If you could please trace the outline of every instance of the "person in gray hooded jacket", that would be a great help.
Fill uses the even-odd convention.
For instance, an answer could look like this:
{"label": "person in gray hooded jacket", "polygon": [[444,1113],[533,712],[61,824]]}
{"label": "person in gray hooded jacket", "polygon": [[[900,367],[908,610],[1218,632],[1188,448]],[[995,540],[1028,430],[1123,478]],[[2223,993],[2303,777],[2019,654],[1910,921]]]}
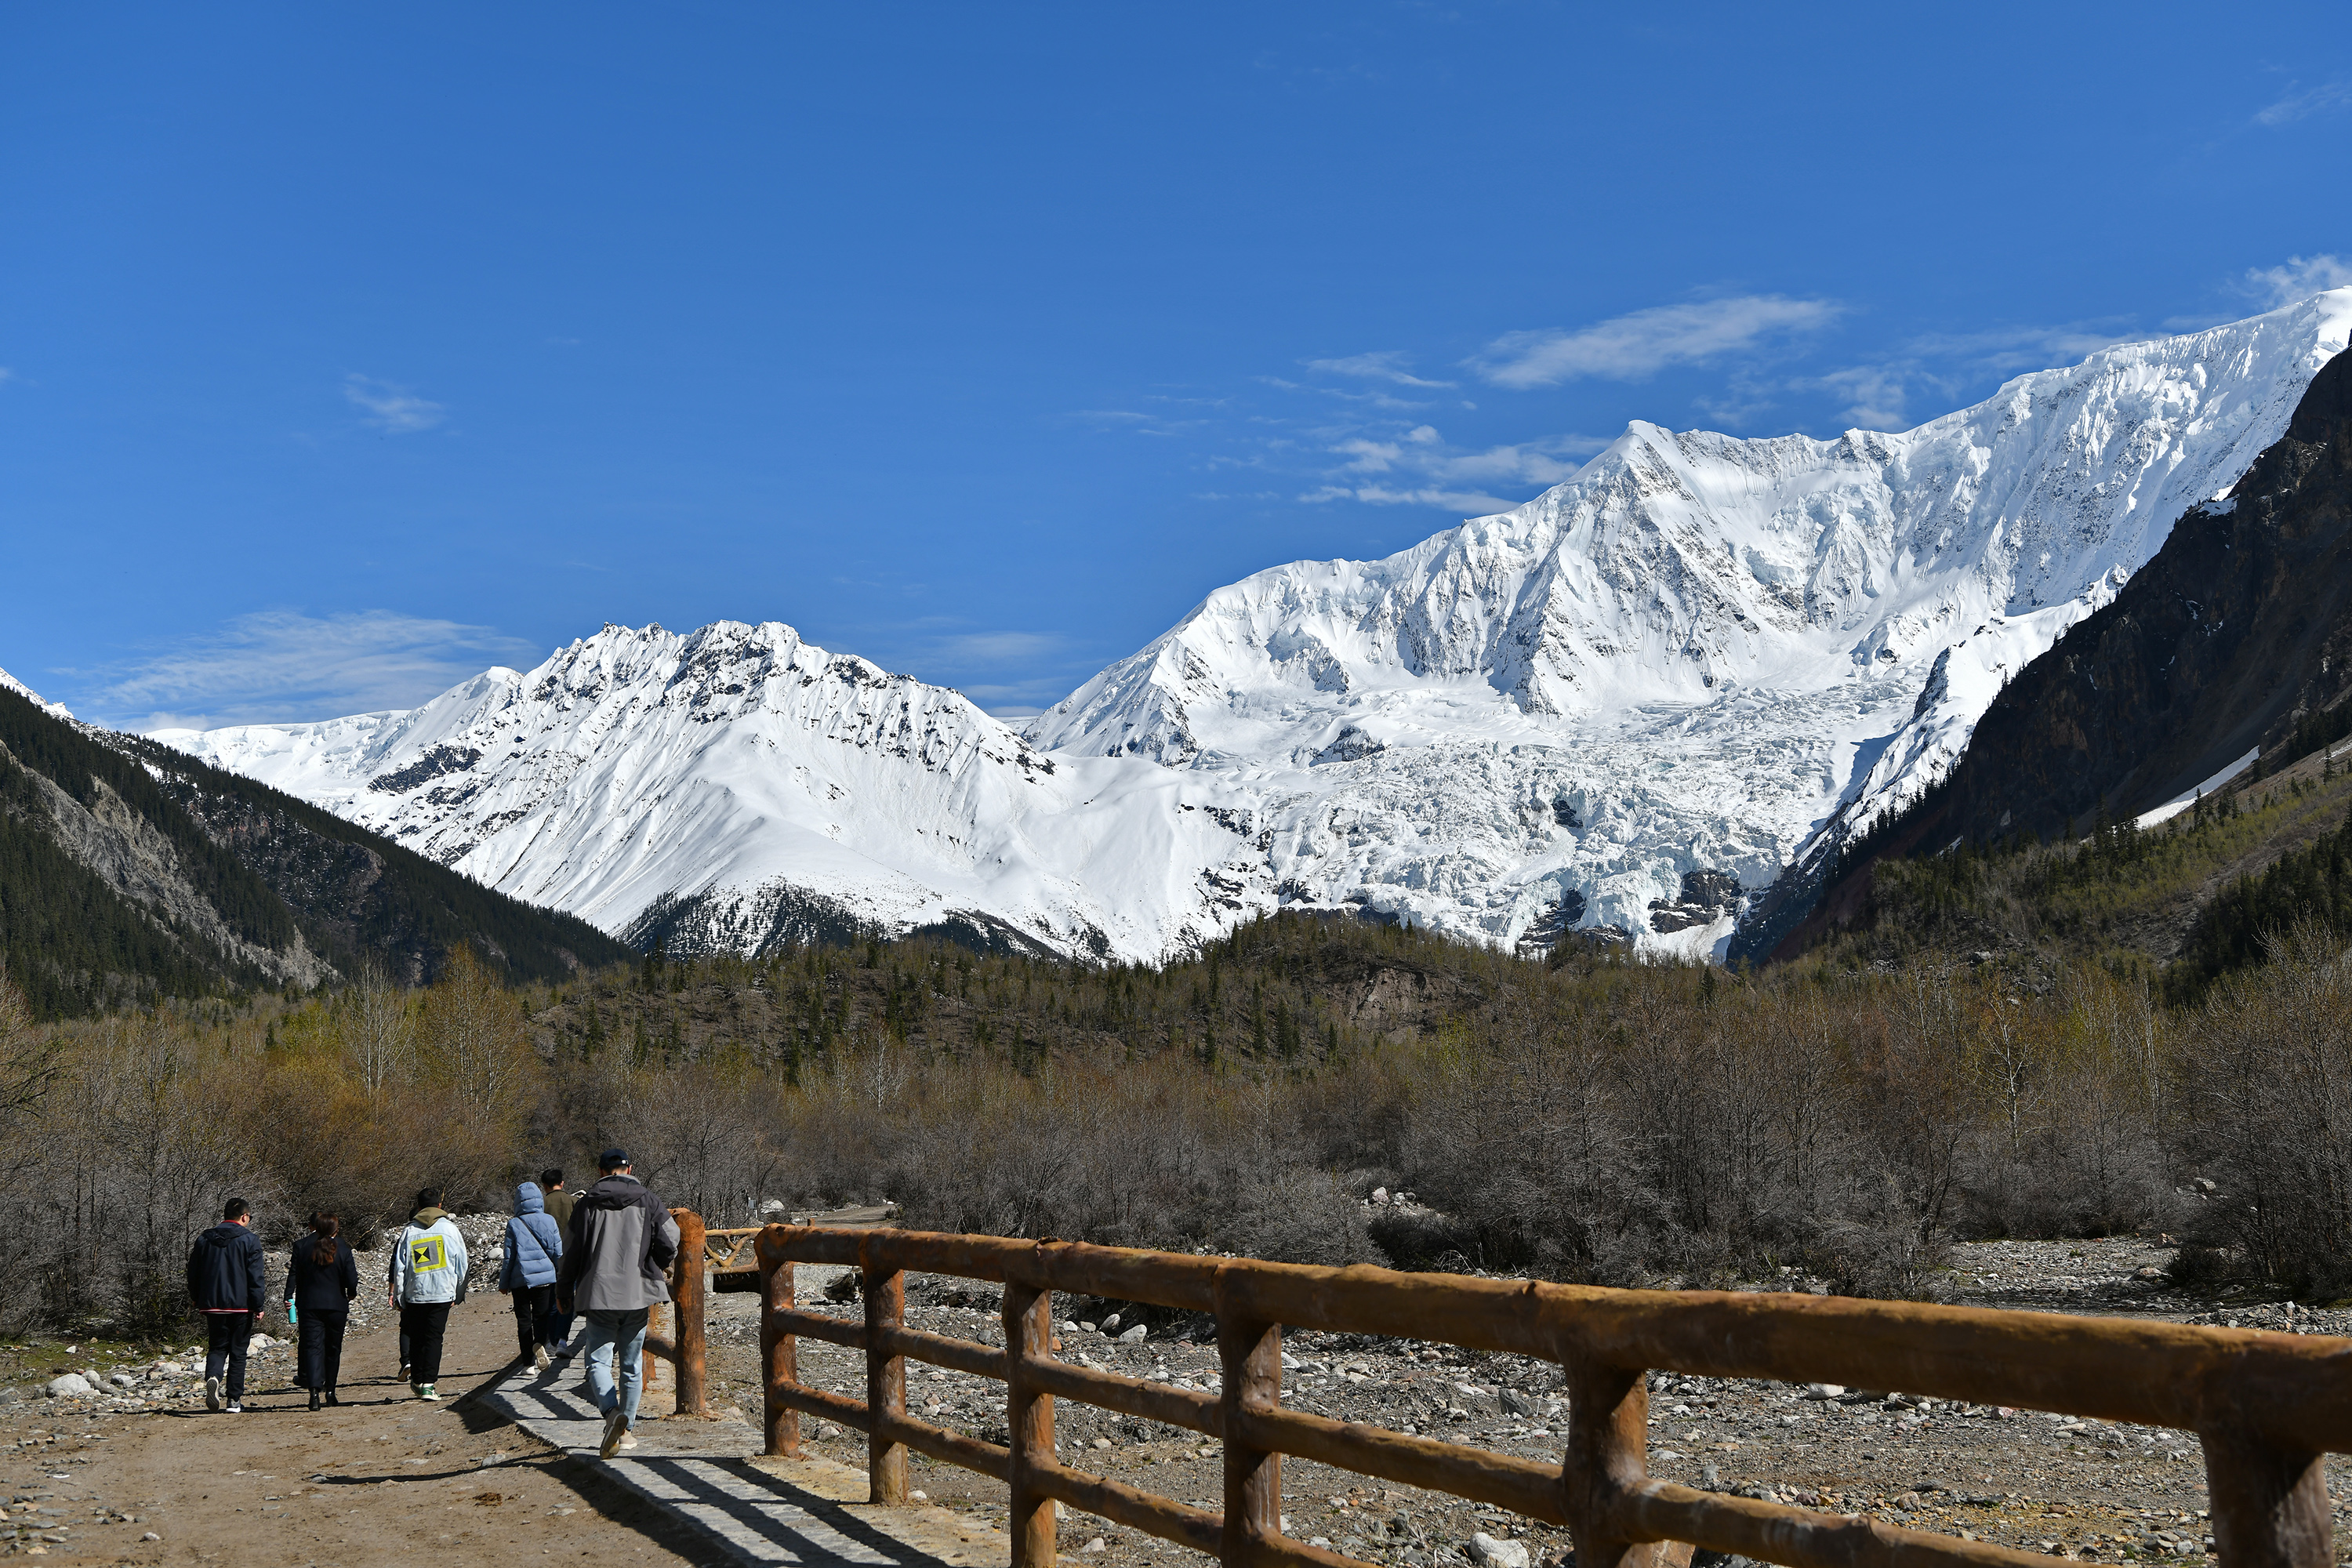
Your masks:
{"label": "person in gray hooded jacket", "polygon": [[609,1458],[616,1449],[635,1446],[631,1436],[642,1387],[642,1355],[651,1306],[669,1300],[666,1274],[680,1245],[678,1226],[659,1199],[634,1177],[626,1153],[611,1148],[599,1158],[603,1178],[578,1197],[559,1265],[559,1303],[586,1319],[587,1379],[606,1422],[599,1453]]}

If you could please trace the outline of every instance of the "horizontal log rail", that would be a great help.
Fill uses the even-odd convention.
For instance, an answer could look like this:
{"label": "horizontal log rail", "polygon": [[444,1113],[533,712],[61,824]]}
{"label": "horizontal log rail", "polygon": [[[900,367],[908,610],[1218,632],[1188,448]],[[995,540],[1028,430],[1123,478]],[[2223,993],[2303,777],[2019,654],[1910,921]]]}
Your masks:
{"label": "horizontal log rail", "polygon": [[[1003,1480],[1011,1488],[1013,1568],[1048,1568],[1055,1559],[1055,1501],[1220,1557],[1228,1568],[1363,1568],[1349,1559],[1287,1538],[1280,1529],[1280,1455],[1469,1499],[1570,1529],[1580,1568],[1681,1568],[1693,1546],[1804,1568],[2047,1568],[2042,1555],[1661,1482],[1645,1473],[1649,1370],[1718,1377],[1833,1383],[2193,1430],[2205,1447],[2210,1520],[2224,1568],[2328,1568],[2334,1557],[2321,1456],[2352,1450],[2352,1339],[1784,1294],[1643,1291],[1184,1256],[1066,1243],[891,1230],[773,1226],[754,1233],[749,1250],[760,1268],[766,1453],[797,1454],[803,1411],[868,1435],[872,1500],[904,1502],[908,1449]],[[1280,1407],[1280,1326],[1443,1342],[1548,1360],[1562,1366],[1570,1411],[1562,1461],[1549,1464]],[[1214,1318],[1223,1363],[1223,1393],[1211,1395],[1054,1359],[1051,1295],[1055,1289],[1178,1309]],[[1052,1442],[1052,1402],[1057,1396],[1198,1432],[1223,1444],[1225,1510],[1212,1513],[1059,1464]],[[906,1415],[905,1362],[910,1359],[1007,1383],[1009,1447],[998,1447]],[[1003,1348],[906,1328],[903,1276],[912,1270],[1003,1285]],[[793,1268],[803,1262],[856,1267],[863,1277],[863,1321],[832,1318],[797,1306]],[[796,1362],[801,1336],[862,1351],[868,1373],[863,1402],[802,1385]]]}
{"label": "horizontal log rail", "polygon": [[747,1272],[756,1274],[757,1268],[752,1247],[764,1226],[709,1228],[705,1233],[709,1272],[715,1274]]}

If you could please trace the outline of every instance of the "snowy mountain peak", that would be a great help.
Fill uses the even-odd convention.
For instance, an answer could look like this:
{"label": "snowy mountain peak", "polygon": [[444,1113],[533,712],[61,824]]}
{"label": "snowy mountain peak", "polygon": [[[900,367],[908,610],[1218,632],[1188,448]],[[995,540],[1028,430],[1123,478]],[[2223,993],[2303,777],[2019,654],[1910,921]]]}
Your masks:
{"label": "snowy mountain peak", "polygon": [[1145,755],[1175,766],[1296,748],[1340,712],[1402,693],[1475,682],[1533,718],[1601,714],[1643,702],[1711,702],[1745,685],[1811,689],[1849,677],[1840,660],[1922,666],[1986,614],[2025,615],[2074,599],[2116,566],[2127,572],[2151,555],[2183,509],[2226,485],[2283,426],[2304,383],[2345,340],[2352,290],[2336,290],[2263,317],[2208,331],[2100,351],[2075,366],[2016,377],[1986,402],[1896,435],[1854,430],[1828,442],[1798,436],[1749,439],[1636,422],[1570,479],[1513,511],[1473,520],[1381,562],[1293,562],[1214,592],[1160,640],[1105,671],[1028,727],[1039,743],[1097,754]]}
{"label": "snowy mountain peak", "polygon": [[786,625],[720,622],[688,634],[610,625],[524,672],[492,668],[410,712],[166,736],[173,743],[326,805],[512,893],[574,911],[638,941],[742,948],[849,929],[950,927],[983,940],[1148,960],[1265,909],[1302,904],[1435,926],[1493,942],[1547,942],[1575,927],[1672,952],[1721,952],[1747,900],[1820,836],[1855,830],[1944,774],[2002,680],[2118,591],[2189,505],[2220,493],[2280,434],[2316,368],[2346,344],[2352,290],[2338,290],[2243,322],[2098,352],[2074,366],[2016,377],[1986,401],[1905,432],[1750,439],[1637,422],[1566,481],[1510,511],[1468,521],[1382,561],[1292,562],[1214,591],[1169,631],[1015,733],[956,693],[809,646]]}
{"label": "snowy mountain peak", "polygon": [[514,895],[582,913],[614,932],[652,931],[677,946],[754,946],[824,921],[829,931],[959,921],[1015,945],[1155,954],[1205,935],[1230,916],[1229,895],[1202,875],[1232,857],[1232,833],[1193,815],[1190,798],[1224,799],[1214,787],[1184,787],[1161,771],[1055,760],[957,693],[809,645],[790,626],[722,621],[688,634],[613,626],[557,650],[530,672],[490,669],[415,710],[310,723],[159,733],[156,739],[313,800]]}

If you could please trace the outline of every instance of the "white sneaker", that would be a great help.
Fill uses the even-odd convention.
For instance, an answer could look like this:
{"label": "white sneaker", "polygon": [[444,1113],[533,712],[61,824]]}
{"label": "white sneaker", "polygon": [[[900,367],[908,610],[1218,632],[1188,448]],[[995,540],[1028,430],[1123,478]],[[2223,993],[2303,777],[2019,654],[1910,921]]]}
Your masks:
{"label": "white sneaker", "polygon": [[633,1432],[625,1432],[620,1440],[618,1447],[621,1451],[634,1450],[637,1446],[637,1441],[635,1437]]}
{"label": "white sneaker", "polygon": [[205,1384],[205,1394],[207,1410],[219,1413],[223,1408],[223,1379],[216,1377],[208,1377]]}
{"label": "white sneaker", "polygon": [[242,1413],[242,1406],[240,1402],[231,1401],[225,1405],[225,1413]]}
{"label": "white sneaker", "polygon": [[534,1346],[533,1354],[534,1364],[538,1370],[544,1371],[552,1366],[552,1358],[549,1350],[544,1344]]}
{"label": "white sneaker", "polygon": [[606,1416],[600,1448],[600,1458],[609,1459],[628,1436],[626,1417],[622,1408],[617,1405]]}

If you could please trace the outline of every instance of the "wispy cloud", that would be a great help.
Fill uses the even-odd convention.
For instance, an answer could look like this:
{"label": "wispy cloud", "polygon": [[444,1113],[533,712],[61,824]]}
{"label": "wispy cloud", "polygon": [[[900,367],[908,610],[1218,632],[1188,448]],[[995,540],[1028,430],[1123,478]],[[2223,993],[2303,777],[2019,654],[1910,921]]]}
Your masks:
{"label": "wispy cloud", "polygon": [[443,405],[414,395],[408,388],[355,373],[346,375],[343,391],[348,401],[362,410],[362,422],[390,435],[416,433],[432,428],[442,422],[446,415]]}
{"label": "wispy cloud", "polygon": [[2317,86],[2291,92],[2256,112],[2252,117],[2254,123],[2267,127],[2275,127],[2352,104],[2352,81],[2337,79]]}
{"label": "wispy cloud", "polygon": [[1511,332],[1496,339],[1467,363],[1486,380],[1508,388],[1526,389],[1584,378],[1637,380],[1672,364],[1698,363],[1752,349],[1772,337],[1822,329],[1837,318],[1843,307],[1831,300],[1794,299],[1780,295],[1748,295],[1644,309],[1573,331],[1553,329]]}
{"label": "wispy cloud", "polygon": [[2274,308],[2294,303],[2324,290],[2352,285],[2352,266],[2333,254],[2322,254],[2310,257],[2291,256],[2284,265],[2264,268],[2249,268],[2244,278],[2247,290]]}
{"label": "wispy cloud", "polygon": [[1351,436],[1329,445],[1329,454],[1346,459],[1326,472],[1326,482],[1298,496],[1310,504],[1349,500],[1373,504],[1431,506],[1464,514],[1491,514],[1521,503],[1481,486],[1538,490],[1570,478],[1584,458],[1608,445],[1604,438],[1563,435],[1474,450],[1454,447],[1433,426],[1425,424],[1382,437]]}
{"label": "wispy cloud", "polygon": [[1932,334],[1910,339],[1884,360],[1791,379],[1784,384],[1796,391],[1826,391],[1845,400],[1841,416],[1854,427],[1895,431],[1909,426],[1911,398],[1926,394],[1946,405],[1988,374],[2006,375],[2074,362],[2102,349],[2146,336],[2116,321],[2005,327],[1958,334]]}
{"label": "wispy cloud", "polygon": [[938,655],[960,662],[984,664],[1015,663],[1051,657],[1064,650],[1067,640],[1059,635],[1016,631],[982,631],[952,634],[937,638],[932,646]]}
{"label": "wispy cloud", "polygon": [[1140,435],[1161,436],[1177,435],[1197,427],[1205,422],[1198,418],[1178,418],[1162,412],[1112,408],[1074,410],[1066,416],[1102,430],[1122,430]]}
{"label": "wispy cloud", "polygon": [[1425,379],[1408,373],[1409,356],[1397,351],[1386,351],[1338,358],[1309,360],[1305,366],[1311,372],[1382,381],[1420,388],[1441,389],[1456,385],[1454,382]]}
{"label": "wispy cloud", "polygon": [[318,719],[415,706],[493,663],[530,663],[533,646],[488,627],[374,610],[320,617],[287,610],[240,616],[219,631],[86,674],[98,685],[84,705],[117,722],[143,730]]}

